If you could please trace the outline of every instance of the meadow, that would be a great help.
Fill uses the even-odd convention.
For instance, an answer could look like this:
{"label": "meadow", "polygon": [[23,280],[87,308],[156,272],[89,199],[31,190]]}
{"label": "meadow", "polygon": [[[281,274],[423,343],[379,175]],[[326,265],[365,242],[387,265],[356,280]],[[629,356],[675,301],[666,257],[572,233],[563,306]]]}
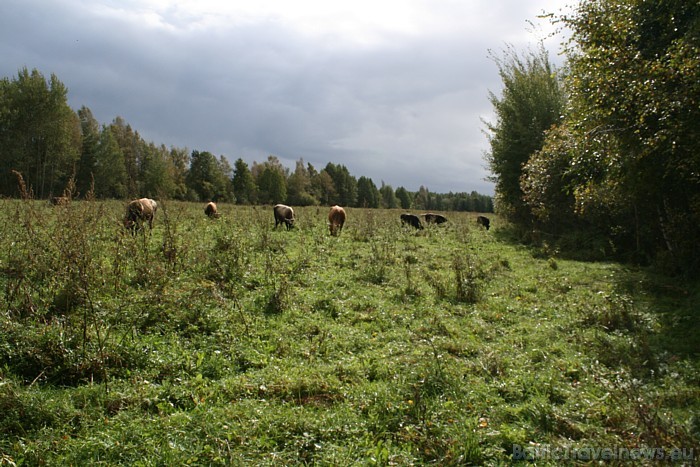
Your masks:
{"label": "meadow", "polygon": [[444,213],[450,222],[419,231],[400,226],[398,210],[348,209],[348,220],[340,236],[329,236],[325,207],[296,208],[295,230],[274,229],[272,208],[220,204],[221,219],[207,219],[200,204],[161,200],[153,230],[133,237],[121,226],[125,203],[116,201],[76,201],[61,207],[32,199],[0,202],[0,465],[494,465],[520,462],[553,465],[638,456],[635,462],[652,464],[662,458],[690,465],[700,453],[700,380],[698,319],[700,292],[697,281],[669,277],[611,261],[571,259],[554,245],[522,246],[495,216],[489,232],[475,224],[476,213]]}

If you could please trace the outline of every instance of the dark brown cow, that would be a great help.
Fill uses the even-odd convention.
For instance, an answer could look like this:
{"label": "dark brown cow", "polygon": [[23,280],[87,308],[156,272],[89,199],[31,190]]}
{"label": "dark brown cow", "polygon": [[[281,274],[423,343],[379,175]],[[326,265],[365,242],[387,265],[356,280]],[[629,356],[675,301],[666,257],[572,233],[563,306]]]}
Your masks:
{"label": "dark brown cow", "polygon": [[418,216],[417,216],[413,214],[409,214],[405,213],[400,216],[402,224],[406,225],[406,224],[411,226],[417,229],[422,229],[424,228]]}
{"label": "dark brown cow", "polygon": [[209,202],[205,207],[204,211],[206,215],[210,218],[214,219],[220,217],[220,213],[218,212],[217,205],[213,202]]}
{"label": "dark brown cow", "polygon": [[157,208],[157,204],[154,200],[147,198],[132,200],[132,201],[128,203],[124,220],[124,226],[135,234],[142,229],[143,222],[147,221],[150,229],[152,229],[152,224]]}
{"label": "dark brown cow", "polygon": [[477,224],[482,226],[486,228],[486,230],[489,230],[490,226],[490,219],[484,216],[478,216],[476,219]]}
{"label": "dark brown cow", "polygon": [[346,219],[346,211],[341,207],[336,205],[330,208],[328,217],[330,233],[333,237],[339,235],[342,230],[344,223]]}
{"label": "dark brown cow", "polygon": [[291,229],[294,227],[294,213],[292,208],[288,206],[282,204],[278,204],[273,207],[275,222],[275,230],[278,225],[284,223],[289,231]]}
{"label": "dark brown cow", "polygon": [[422,215],[425,219],[426,223],[433,224],[441,224],[447,222],[447,218],[444,216],[440,214],[430,213],[426,213]]}

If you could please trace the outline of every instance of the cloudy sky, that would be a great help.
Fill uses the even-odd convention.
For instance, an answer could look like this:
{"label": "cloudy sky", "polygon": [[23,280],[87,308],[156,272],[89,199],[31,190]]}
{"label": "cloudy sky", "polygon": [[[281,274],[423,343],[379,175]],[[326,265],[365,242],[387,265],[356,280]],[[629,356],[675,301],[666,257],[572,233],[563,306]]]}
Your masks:
{"label": "cloudy sky", "polygon": [[85,105],[102,124],[121,116],[147,141],[224,155],[232,162],[241,157],[250,164],[275,154],[291,171],[300,157],[320,170],[329,162],[346,165],[353,176],[368,176],[379,186],[384,183],[414,191],[422,185],[437,193],[473,191],[492,194],[483,153],[489,148],[482,119],[493,120],[488,92],[500,93],[501,83],[489,49],[500,55],[509,43],[522,52],[543,39],[553,61],[559,63],[561,36],[548,37],[554,28],[538,14],[562,12],[572,0],[71,0],[1,0],[0,5],[0,76],[14,78],[21,68],[37,69],[48,79],[53,72],[67,86],[69,103],[76,110]]}

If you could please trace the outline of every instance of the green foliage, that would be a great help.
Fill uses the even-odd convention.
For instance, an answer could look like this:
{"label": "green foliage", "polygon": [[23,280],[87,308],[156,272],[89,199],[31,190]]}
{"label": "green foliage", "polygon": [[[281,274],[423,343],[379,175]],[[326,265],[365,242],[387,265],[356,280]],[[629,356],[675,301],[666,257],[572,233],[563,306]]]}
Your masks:
{"label": "green foliage", "polygon": [[94,178],[94,174],[96,170],[100,139],[100,125],[91,112],[87,107],[83,106],[78,112],[78,116],[80,120],[82,140],[82,146],[80,156],[77,165],[75,177],[76,183],[76,189],[78,193],[87,193],[91,188]]}
{"label": "green foliage", "polygon": [[139,193],[143,196],[154,199],[159,198],[163,195],[176,192],[175,179],[171,174],[170,167],[170,152],[162,145],[158,147],[151,143],[145,146],[141,162],[140,185]]}
{"label": "green foliage", "polygon": [[[697,123],[699,117],[700,45],[697,40],[700,27],[700,7],[697,2],[667,1],[654,3],[638,0],[621,2],[594,1],[582,3],[572,15],[562,17],[561,21],[573,31],[568,52],[570,71],[567,83],[571,97],[571,106],[566,118],[580,148],[571,164],[577,181],[573,186],[579,212],[585,217],[598,210],[613,210],[617,215],[609,230],[619,248],[642,255],[653,255],[657,249],[668,249],[686,269],[697,269],[698,259],[700,181],[694,168],[700,165],[697,150],[699,134]],[[601,224],[594,216],[592,221]]]}
{"label": "green foliage", "polygon": [[568,60],[565,77],[568,105],[553,105],[564,118],[553,128],[533,127],[529,124],[543,121],[540,102],[564,102],[557,81],[546,63],[546,56],[539,54],[522,61],[511,51],[498,63],[505,86],[503,98],[492,97],[498,120],[487,128],[492,132],[490,162],[495,176],[498,210],[521,227],[532,231],[533,237],[558,236],[547,240],[564,244],[576,237],[597,237],[591,257],[603,250],[646,264],[654,262],[670,274],[687,273],[696,274],[700,265],[700,179],[695,168],[700,165],[697,153],[700,86],[700,6],[697,2],[628,0],[623,1],[593,0],[580,2],[571,14],[562,14],[553,20],[572,30],[565,49]]}
{"label": "green foliage", "polygon": [[331,177],[325,169],[318,172],[309,164],[309,173],[311,180],[311,186],[310,188],[312,196],[319,201],[320,204],[328,206],[333,205],[333,200],[337,199],[337,193]]}
{"label": "green foliage", "polygon": [[208,152],[193,151],[191,155],[191,164],[186,178],[188,188],[194,191],[197,195],[199,201],[232,201],[233,193],[230,183],[230,168],[223,157],[218,161],[215,156]]}
{"label": "green foliage", "polygon": [[384,181],[379,189],[381,207],[389,209],[399,208],[399,201],[391,185],[385,184]]}
{"label": "green foliage", "polygon": [[183,199],[187,198],[186,172],[189,168],[190,159],[185,151],[173,148],[169,150],[163,145],[159,146],[146,142],[122,118],[117,118],[109,125],[100,129],[89,108],[83,107],[77,112],[81,120],[83,147],[76,173],[76,183],[79,193],[85,194],[94,184],[95,196],[102,198],[147,197],[155,198],[168,197]]}
{"label": "green foliage", "polygon": [[576,153],[575,139],[566,126],[555,126],[548,131],[542,149],[532,154],[523,168],[520,183],[523,194],[523,200],[539,224],[539,228],[554,234],[561,234],[570,229],[577,227],[577,220],[575,214],[575,200],[570,188],[573,182],[570,168]]}
{"label": "green foliage", "polygon": [[403,187],[399,187],[396,191],[396,195],[400,203],[400,207],[403,209],[410,209],[412,205],[411,198],[407,190]]}
{"label": "green foliage", "polygon": [[[121,117],[116,117],[107,127],[104,131],[109,131],[109,137],[114,139],[118,149],[113,148],[114,144],[110,142],[107,150],[110,154],[106,155],[106,159],[117,166],[123,165],[126,172],[126,188],[127,196],[133,198],[140,197],[138,184],[140,172],[140,162],[142,151],[142,147],[145,143],[137,132]],[[121,168],[120,166],[117,175],[121,177]],[[121,153],[121,156],[114,155],[115,152]],[[108,168],[102,168],[108,174]]]}
{"label": "green foliage", "polygon": [[250,204],[255,202],[257,198],[256,191],[255,182],[246,163],[240,158],[235,161],[234,168],[234,172],[232,182],[234,194],[238,204]]}
{"label": "green foliage", "polygon": [[414,195],[413,206],[417,209],[428,210],[433,208],[433,198],[430,192],[425,186],[421,185],[418,192]]}
{"label": "green foliage", "polygon": [[296,206],[306,206],[318,204],[317,199],[311,194],[312,190],[312,173],[315,171],[311,165],[305,168],[303,158],[296,162],[295,172],[289,176],[287,183],[288,190],[287,195],[287,203]]}
{"label": "green foliage", "polygon": [[503,85],[502,96],[490,92],[490,98],[496,117],[496,122],[486,124],[491,150],[487,157],[496,185],[495,189],[499,212],[510,220],[520,223],[528,223],[531,219],[531,213],[524,201],[520,183],[523,167],[534,153],[542,148],[546,131],[560,121],[565,105],[565,94],[556,70],[550,62],[542,43],[536,51],[529,51],[522,58],[512,49],[505,50],[502,57],[492,57],[498,66]]}
{"label": "green foliage", "polygon": [[374,183],[370,178],[362,176],[357,180],[357,196],[356,207],[374,208],[380,208],[380,195],[379,191]]}
{"label": "green foliage", "polygon": [[268,160],[260,164],[254,163],[252,169],[252,175],[255,180],[257,189],[257,202],[264,204],[271,204],[284,203],[287,198],[287,171],[276,156],[269,155]]}
{"label": "green foliage", "polygon": [[129,193],[129,183],[125,163],[125,159],[123,154],[112,131],[109,127],[104,127],[101,133],[99,141],[94,158],[94,164],[91,170],[92,178],[94,179],[96,188],[96,196],[103,198],[121,198],[126,197]]}
{"label": "green foliage", "polygon": [[167,167],[169,181],[166,186],[172,186],[172,192],[160,193],[158,197],[169,197],[178,200],[186,200],[188,191],[186,183],[186,176],[189,168],[190,160],[188,152],[186,150],[173,147],[169,151],[167,157],[168,162]]}
{"label": "green foliage", "polygon": [[35,69],[30,72],[25,68],[20,70],[16,78],[12,80],[5,78],[0,81],[0,163],[0,193],[7,196],[17,196],[17,186],[11,170],[24,174],[27,185],[38,197],[47,197],[52,194],[59,195],[73,174],[74,166],[80,156],[80,123],[77,116],[67,104],[67,89],[54,74],[47,81],[41,73]]}
{"label": "green foliage", "polygon": [[330,204],[336,204],[342,206],[356,206],[358,192],[357,179],[350,174],[348,169],[343,165],[337,165],[329,162],[322,171],[328,174],[333,182],[335,198],[331,199]]}

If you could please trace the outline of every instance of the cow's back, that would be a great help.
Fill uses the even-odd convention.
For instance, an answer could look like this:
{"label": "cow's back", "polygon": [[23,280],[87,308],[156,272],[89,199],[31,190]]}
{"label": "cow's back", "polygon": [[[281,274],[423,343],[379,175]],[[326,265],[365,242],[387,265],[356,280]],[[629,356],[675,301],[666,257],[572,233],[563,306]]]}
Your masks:
{"label": "cow's back", "polygon": [[289,206],[282,204],[278,204],[273,207],[273,209],[275,220],[275,227],[277,227],[279,223],[284,223],[287,227],[288,230],[292,228],[295,220],[294,217],[294,213],[293,209]]}
{"label": "cow's back", "polygon": [[338,234],[342,229],[344,225],[346,218],[346,211],[341,207],[336,205],[330,208],[328,217],[329,223],[330,233],[334,236]]}

